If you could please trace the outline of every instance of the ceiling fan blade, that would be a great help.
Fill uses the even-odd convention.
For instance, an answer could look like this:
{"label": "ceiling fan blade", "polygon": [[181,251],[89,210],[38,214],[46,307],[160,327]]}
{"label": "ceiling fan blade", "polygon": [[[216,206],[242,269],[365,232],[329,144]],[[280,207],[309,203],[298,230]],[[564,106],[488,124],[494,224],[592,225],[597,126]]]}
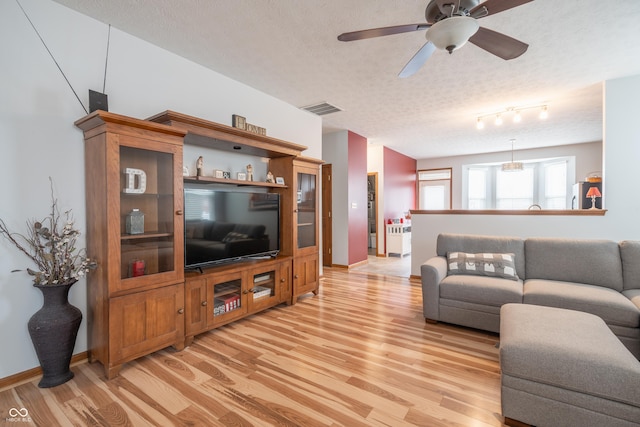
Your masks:
{"label": "ceiling fan blade", "polygon": [[428,42],[423,45],[399,73],[399,78],[405,78],[410,76],[414,74],[423,66],[433,53],[436,49],[435,44]]}
{"label": "ceiling fan blade", "polygon": [[488,0],[482,3],[481,3],[469,11],[470,15],[474,17],[474,13],[482,9],[482,8],[486,8],[488,13],[479,17],[482,17],[496,14],[509,9],[520,6],[534,0]]}
{"label": "ceiling fan blade", "polygon": [[476,33],[469,39],[469,42],[503,59],[508,60],[516,58],[523,54],[528,49],[528,44],[522,42],[508,36],[483,27],[480,27]]}
{"label": "ceiling fan blade", "polygon": [[396,34],[421,30],[425,30],[431,26],[428,24],[425,23],[421,24],[411,24],[378,28],[357,31],[344,33],[338,36],[338,41],[352,41],[365,39]]}
{"label": "ceiling fan blade", "polygon": [[457,11],[460,5],[460,0],[436,0],[436,2],[442,14],[443,14],[450,17],[456,11]]}

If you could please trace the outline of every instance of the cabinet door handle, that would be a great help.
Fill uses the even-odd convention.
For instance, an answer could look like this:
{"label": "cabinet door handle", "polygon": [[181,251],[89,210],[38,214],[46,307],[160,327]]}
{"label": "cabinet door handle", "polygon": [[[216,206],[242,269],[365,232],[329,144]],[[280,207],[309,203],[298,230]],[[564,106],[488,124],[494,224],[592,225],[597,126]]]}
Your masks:
{"label": "cabinet door handle", "polygon": [[204,306],[208,305],[207,304],[207,301],[205,300],[206,301],[202,301],[201,305]]}
{"label": "cabinet door handle", "polygon": [[176,215],[181,216],[183,215],[183,211],[181,210],[177,210],[176,213]]}
{"label": "cabinet door handle", "polygon": [[247,294],[250,292],[248,290],[244,290],[243,293],[243,294]]}
{"label": "cabinet door handle", "polygon": [[178,308],[178,314],[183,314],[184,312],[184,308],[180,308],[179,310]]}
{"label": "cabinet door handle", "polygon": [[294,274],[294,278],[297,279],[300,277],[296,274],[295,276]]}
{"label": "cabinet door handle", "polygon": [[287,280],[285,278],[281,278],[281,282],[283,283]]}

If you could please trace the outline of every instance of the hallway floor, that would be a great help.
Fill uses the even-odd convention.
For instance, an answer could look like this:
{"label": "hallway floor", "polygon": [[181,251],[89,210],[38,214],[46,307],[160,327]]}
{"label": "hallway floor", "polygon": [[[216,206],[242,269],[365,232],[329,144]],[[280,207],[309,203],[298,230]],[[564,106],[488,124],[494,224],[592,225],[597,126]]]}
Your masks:
{"label": "hallway floor", "polygon": [[411,255],[406,255],[403,257],[396,256],[380,257],[370,253],[366,264],[351,268],[350,271],[359,272],[363,272],[375,274],[382,274],[392,276],[406,277],[407,279],[411,274]]}

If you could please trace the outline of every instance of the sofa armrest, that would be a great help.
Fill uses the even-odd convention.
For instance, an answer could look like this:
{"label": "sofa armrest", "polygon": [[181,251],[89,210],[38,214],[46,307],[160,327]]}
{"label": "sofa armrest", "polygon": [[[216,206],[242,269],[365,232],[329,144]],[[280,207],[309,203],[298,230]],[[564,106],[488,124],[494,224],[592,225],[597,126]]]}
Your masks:
{"label": "sofa armrest", "polygon": [[423,299],[423,313],[425,318],[430,320],[439,321],[439,292],[440,282],[447,276],[447,264],[446,257],[438,256],[429,259],[425,263],[421,265],[421,275]]}

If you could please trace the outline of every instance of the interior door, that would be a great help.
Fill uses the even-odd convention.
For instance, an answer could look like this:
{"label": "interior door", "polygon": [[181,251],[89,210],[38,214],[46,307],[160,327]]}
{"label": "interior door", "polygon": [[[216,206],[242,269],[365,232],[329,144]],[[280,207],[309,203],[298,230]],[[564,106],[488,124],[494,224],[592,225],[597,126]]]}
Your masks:
{"label": "interior door", "polygon": [[332,266],[332,187],[331,183],[332,169],[332,164],[324,164],[322,167],[322,237],[323,259],[323,266]]}

